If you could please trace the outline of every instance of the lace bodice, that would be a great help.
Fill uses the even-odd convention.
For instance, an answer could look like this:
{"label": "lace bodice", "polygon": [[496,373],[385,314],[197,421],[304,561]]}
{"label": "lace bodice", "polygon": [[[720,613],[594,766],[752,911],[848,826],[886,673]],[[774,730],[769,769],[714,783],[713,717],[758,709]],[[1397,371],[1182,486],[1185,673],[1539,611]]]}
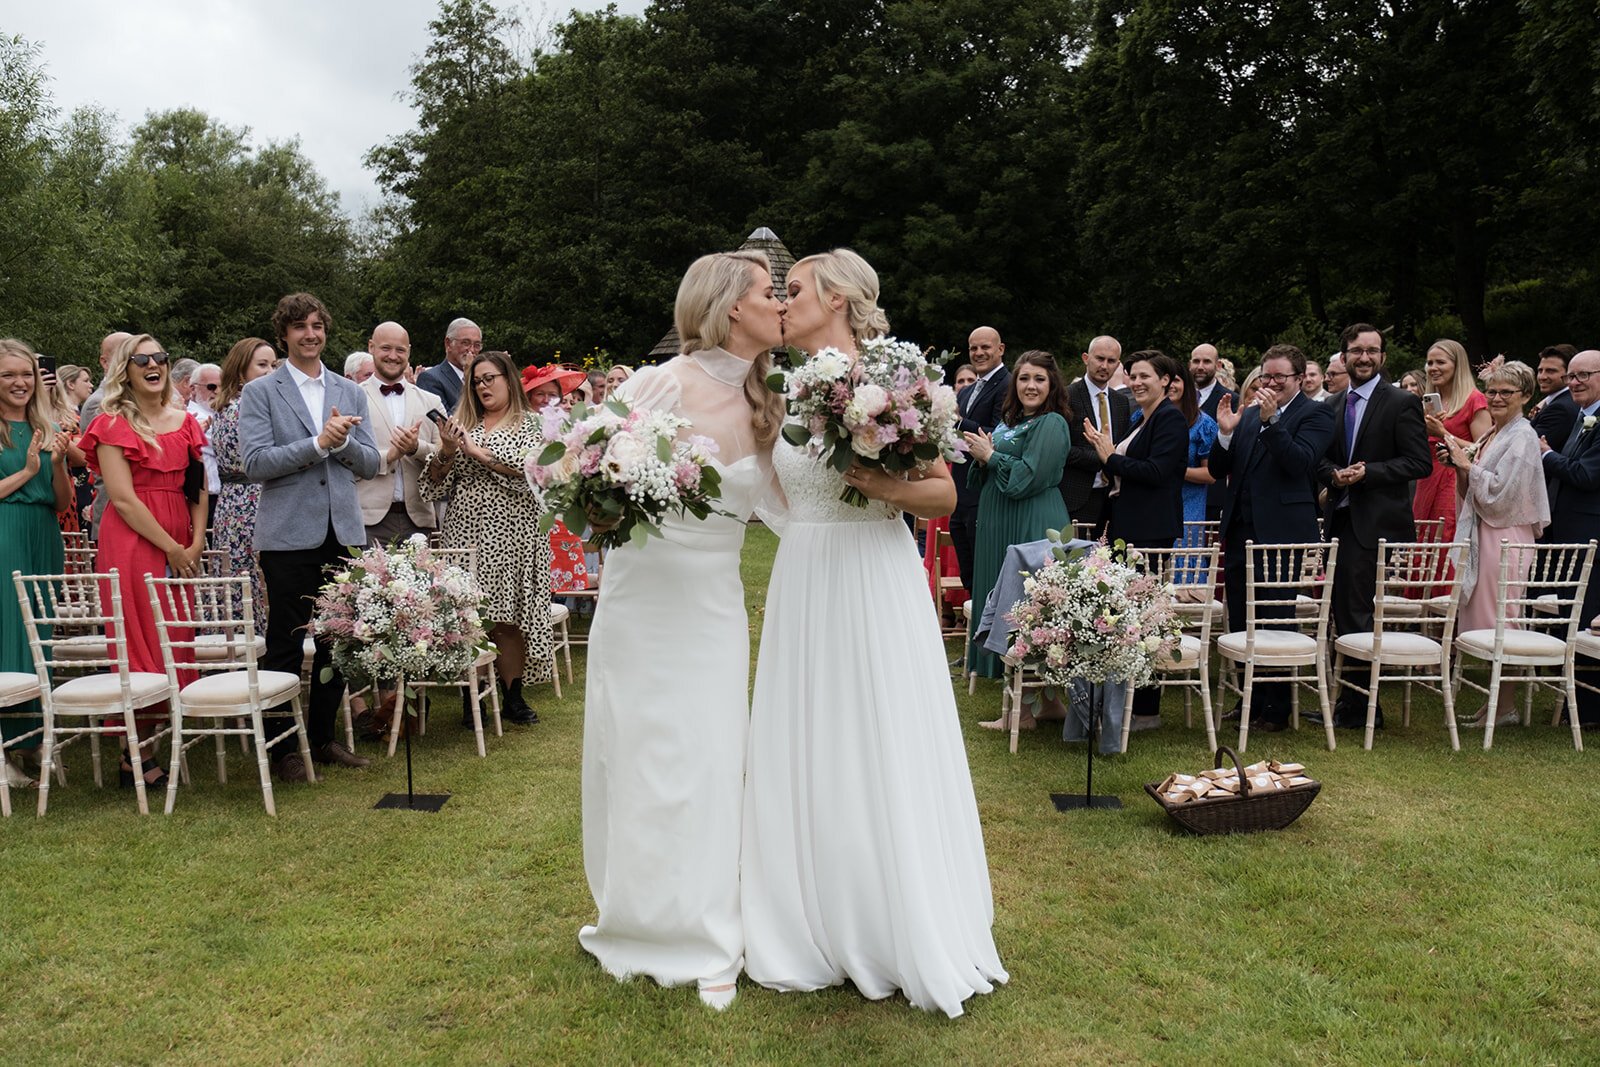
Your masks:
{"label": "lace bodice", "polygon": [[807,447],[792,446],[780,439],[774,447],[773,465],[788,502],[788,521],[792,523],[849,523],[876,522],[899,517],[898,509],[879,501],[869,501],[865,507],[857,507],[840,500],[847,483],[821,458],[813,458]]}

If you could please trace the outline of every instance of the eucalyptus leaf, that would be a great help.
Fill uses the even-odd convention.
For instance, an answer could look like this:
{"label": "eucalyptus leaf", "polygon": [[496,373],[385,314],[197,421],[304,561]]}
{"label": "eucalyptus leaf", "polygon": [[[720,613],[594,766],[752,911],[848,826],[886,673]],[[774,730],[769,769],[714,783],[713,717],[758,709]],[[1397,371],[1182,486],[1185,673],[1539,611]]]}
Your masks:
{"label": "eucalyptus leaf", "polygon": [[540,453],[537,462],[539,466],[550,466],[563,458],[566,452],[566,446],[560,442],[550,442]]}
{"label": "eucalyptus leaf", "polygon": [[811,435],[807,428],[798,424],[790,423],[783,426],[782,435],[787,443],[797,447],[802,447],[810,441]]}

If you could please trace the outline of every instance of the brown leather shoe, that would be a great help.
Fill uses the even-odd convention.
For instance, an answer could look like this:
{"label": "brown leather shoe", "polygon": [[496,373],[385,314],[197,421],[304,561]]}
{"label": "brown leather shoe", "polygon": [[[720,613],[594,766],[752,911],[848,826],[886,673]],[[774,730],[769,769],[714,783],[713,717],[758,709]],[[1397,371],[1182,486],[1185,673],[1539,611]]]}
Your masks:
{"label": "brown leather shoe", "polygon": [[313,747],[311,751],[315,762],[322,764],[335,764],[346,767],[359,768],[368,766],[372,761],[352,752],[341,743],[335,740],[322,745]]}
{"label": "brown leather shoe", "polygon": [[308,778],[307,768],[300,754],[296,751],[291,751],[279,756],[272,761],[273,772],[280,781],[287,782],[306,782]]}

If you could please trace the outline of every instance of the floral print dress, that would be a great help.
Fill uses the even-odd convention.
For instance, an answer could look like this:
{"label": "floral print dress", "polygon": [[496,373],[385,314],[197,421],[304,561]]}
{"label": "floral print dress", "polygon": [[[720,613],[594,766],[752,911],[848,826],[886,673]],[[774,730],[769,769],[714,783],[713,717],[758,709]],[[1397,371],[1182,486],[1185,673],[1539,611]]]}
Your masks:
{"label": "floral print dress", "polygon": [[[250,576],[254,616],[258,632],[264,632],[266,611],[261,578],[253,547],[253,536],[261,490],[261,484],[246,481],[238,430],[239,402],[237,397],[212,418],[207,432],[216,458],[222,486],[212,515],[212,547],[228,553],[230,576]],[[242,596],[232,604],[235,615],[242,611]]]}

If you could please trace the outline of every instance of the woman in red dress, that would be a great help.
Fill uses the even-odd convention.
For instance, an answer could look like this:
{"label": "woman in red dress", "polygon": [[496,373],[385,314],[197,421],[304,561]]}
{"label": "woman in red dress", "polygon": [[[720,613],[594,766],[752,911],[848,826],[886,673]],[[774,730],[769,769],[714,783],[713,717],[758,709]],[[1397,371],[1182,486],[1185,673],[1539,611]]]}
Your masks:
{"label": "woman in red dress", "polygon": [[[1428,348],[1424,370],[1427,392],[1439,394],[1443,408],[1443,416],[1426,413],[1433,467],[1430,475],[1417,483],[1413,503],[1414,518],[1418,521],[1443,520],[1438,537],[1440,543],[1450,543],[1456,538],[1456,473],[1451,464],[1440,462],[1438,447],[1447,434],[1457,439],[1463,447],[1487,434],[1491,424],[1486,398],[1475,386],[1466,351],[1458,341],[1441,339]],[[1441,563],[1439,580],[1448,581],[1454,568],[1446,561]],[[1442,587],[1428,591],[1430,596],[1447,592]]]}
{"label": "woman in red dress", "polygon": [[[181,408],[172,408],[168,353],[148,334],[132,337],[119,347],[106,378],[102,411],[79,441],[90,467],[101,476],[109,500],[99,532],[97,569],[103,573],[117,567],[131,671],[166,673],[145,580],[148,574],[190,578],[200,575],[199,560],[204,547],[206,503],[203,476],[195,500],[185,497],[185,478],[192,460],[199,463],[205,437],[196,420]],[[153,759],[144,758],[141,769],[148,787],[164,784],[165,774]],[[132,786],[133,764],[124,750],[122,773],[123,784]],[[191,640],[184,632],[174,631],[174,639]]]}

